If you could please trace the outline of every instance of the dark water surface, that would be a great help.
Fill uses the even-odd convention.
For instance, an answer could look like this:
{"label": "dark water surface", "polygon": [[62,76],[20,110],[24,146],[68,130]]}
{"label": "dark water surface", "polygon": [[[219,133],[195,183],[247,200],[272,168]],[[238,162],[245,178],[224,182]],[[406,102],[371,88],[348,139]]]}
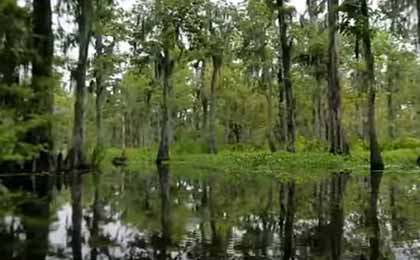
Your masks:
{"label": "dark water surface", "polygon": [[291,179],[282,181],[268,177],[258,177],[209,173],[199,169],[171,169],[167,166],[162,166],[155,170],[130,172],[120,169],[113,169],[106,172],[82,175],[22,177],[3,177],[0,189],[0,259],[92,259],[326,259],[420,259],[420,176],[416,174],[398,173],[379,173],[363,176],[335,173],[327,173],[322,177],[308,181]]}

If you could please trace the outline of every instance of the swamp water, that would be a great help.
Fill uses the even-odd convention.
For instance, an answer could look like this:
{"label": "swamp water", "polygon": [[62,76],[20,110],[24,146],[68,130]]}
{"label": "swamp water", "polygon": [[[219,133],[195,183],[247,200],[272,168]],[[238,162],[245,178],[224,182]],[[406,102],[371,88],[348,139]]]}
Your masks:
{"label": "swamp water", "polygon": [[253,174],[226,174],[197,169],[170,169],[166,166],[137,172],[128,172],[122,169],[113,169],[106,172],[81,175],[75,173],[64,176],[3,176],[0,192],[0,259],[76,259],[290,259],[420,259],[420,176],[412,173],[380,173],[361,175],[338,173],[327,173],[321,177],[308,180],[281,179]]}

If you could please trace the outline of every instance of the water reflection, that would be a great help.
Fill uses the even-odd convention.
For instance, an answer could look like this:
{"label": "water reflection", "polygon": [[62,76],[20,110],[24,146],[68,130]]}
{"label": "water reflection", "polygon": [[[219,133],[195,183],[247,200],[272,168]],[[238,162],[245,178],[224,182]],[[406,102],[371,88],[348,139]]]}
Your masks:
{"label": "water reflection", "polygon": [[64,176],[48,176],[3,178],[2,183],[9,191],[1,191],[0,246],[1,259],[182,259],[373,259],[419,259],[420,226],[416,213],[420,208],[420,192],[417,187],[418,180],[416,176],[374,173],[361,178],[344,173],[333,173],[312,181],[290,180],[279,181],[265,177],[250,177],[244,178],[196,170],[192,172],[162,164],[155,171],[131,172],[120,170],[82,175],[75,173]]}
{"label": "water reflection", "polygon": [[22,226],[25,231],[26,241],[25,246],[30,249],[23,254],[28,258],[26,259],[32,259],[36,260],[41,259],[45,259],[48,249],[48,244],[49,224],[50,220],[49,199],[46,195],[36,200],[32,200],[25,203],[20,206],[20,211],[23,216],[22,222]]}
{"label": "water reflection", "polygon": [[20,217],[10,215],[5,217],[3,223],[1,223],[1,229],[0,234],[2,247],[0,249],[1,259],[45,259],[48,252],[48,239],[50,219],[50,209],[49,205],[55,193],[54,185],[56,178],[48,176],[21,176],[11,179],[9,178],[2,181],[5,187],[11,191],[29,192],[33,193],[33,197],[21,196],[17,197],[20,204],[16,205],[15,211]]}
{"label": "water reflection", "polygon": [[283,238],[283,250],[284,254],[282,259],[286,260],[293,259],[295,254],[293,244],[294,227],[295,213],[295,195],[296,185],[294,181],[292,181],[287,184],[287,198],[285,223],[285,228]]}
{"label": "water reflection", "polygon": [[169,165],[165,164],[159,164],[157,165],[159,177],[159,183],[161,206],[160,204],[161,228],[161,236],[158,241],[158,244],[154,253],[157,257],[157,259],[165,259],[169,258],[167,250],[168,246],[170,246],[172,242],[171,237],[171,201],[170,190],[171,186],[170,179]]}
{"label": "water reflection", "polygon": [[338,260],[343,258],[343,246],[344,210],[343,199],[344,193],[346,189],[346,185],[349,177],[348,174],[339,173],[334,175],[331,179],[330,204],[330,229],[329,233],[331,246],[331,259],[336,259]]}
{"label": "water reflection", "polygon": [[102,204],[100,190],[101,173],[96,171],[93,175],[93,186],[94,190],[92,210],[93,211],[92,215],[92,219],[90,225],[90,229],[91,237],[88,243],[91,245],[90,254],[90,260],[97,260],[99,252],[98,246],[100,237],[99,228],[99,223],[101,220]]}
{"label": "water reflection", "polygon": [[83,260],[82,251],[82,219],[83,215],[82,202],[82,175],[78,173],[72,172],[69,177],[71,178],[71,197],[72,213],[71,240],[72,254],[74,260]]}
{"label": "water reflection", "polygon": [[369,235],[370,257],[371,260],[383,259],[380,248],[380,227],[378,217],[378,200],[379,192],[382,176],[382,172],[372,172],[370,176],[370,186],[371,186],[369,203],[368,216],[368,227],[370,230]]}

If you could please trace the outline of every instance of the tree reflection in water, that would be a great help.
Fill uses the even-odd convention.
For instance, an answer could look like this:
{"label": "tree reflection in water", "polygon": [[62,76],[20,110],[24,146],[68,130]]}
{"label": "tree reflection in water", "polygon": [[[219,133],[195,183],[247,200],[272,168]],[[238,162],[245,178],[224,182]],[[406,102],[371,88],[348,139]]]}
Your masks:
{"label": "tree reflection in water", "polygon": [[82,219],[83,215],[82,202],[82,175],[76,172],[70,173],[71,191],[72,218],[71,237],[71,242],[73,258],[75,260],[83,260],[82,251]]}
{"label": "tree reflection in water", "polygon": [[22,218],[13,216],[9,218],[10,222],[1,222],[2,226],[0,230],[0,236],[2,248],[0,250],[1,259],[28,259],[41,260],[45,259],[48,253],[48,241],[50,218],[50,203],[53,198],[55,189],[53,188],[56,181],[56,176],[47,176],[35,175],[33,176],[19,176],[3,179],[2,182],[8,189],[12,191],[16,190],[26,192],[32,194],[31,198],[25,197],[17,206],[17,211]]}
{"label": "tree reflection in water", "polygon": [[415,259],[419,256],[416,242],[420,238],[416,212],[420,208],[417,202],[420,194],[416,189],[414,180],[375,173],[365,177],[352,176],[344,173],[338,173],[306,182],[295,179],[284,179],[281,184],[267,177],[253,177],[241,179],[224,174],[185,175],[174,167],[163,164],[157,166],[157,171],[133,172],[94,173],[81,176],[76,173],[66,175],[68,189],[58,194],[57,187],[60,179],[53,176],[21,177],[3,181],[3,185],[8,187],[11,200],[8,204],[13,205],[13,190],[30,191],[28,195],[19,195],[18,203],[0,218],[1,259],[45,259],[49,257],[56,259],[94,260],[105,259],[183,259],[189,260],[208,259],[339,259],[396,259],[404,257]]}
{"label": "tree reflection in water", "polygon": [[155,251],[157,258],[162,260],[167,259],[168,255],[167,248],[172,244],[171,233],[171,196],[170,192],[171,186],[169,165],[164,163],[157,164],[159,179],[160,198],[161,204],[160,209],[161,221],[161,237],[159,237],[157,247]]}
{"label": "tree reflection in water", "polygon": [[295,251],[293,237],[294,239],[294,232],[295,210],[296,204],[295,199],[296,185],[295,181],[292,181],[287,184],[287,198],[285,224],[283,240],[283,260],[295,259],[294,258]]}
{"label": "tree reflection in water", "polygon": [[380,249],[380,227],[378,217],[378,199],[381,181],[382,179],[382,172],[372,172],[370,176],[370,196],[369,201],[368,216],[367,220],[369,232],[369,236],[370,260],[375,260],[384,259]]}

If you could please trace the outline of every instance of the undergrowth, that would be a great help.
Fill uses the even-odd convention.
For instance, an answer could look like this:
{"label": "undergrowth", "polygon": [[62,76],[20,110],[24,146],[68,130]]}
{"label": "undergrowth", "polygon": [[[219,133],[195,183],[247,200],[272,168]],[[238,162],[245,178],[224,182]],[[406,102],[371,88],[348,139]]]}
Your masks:
{"label": "undergrowth", "polygon": [[[170,163],[172,167],[181,166],[197,167],[203,169],[212,169],[224,172],[260,172],[264,173],[287,172],[299,172],[303,174],[312,174],[318,171],[350,171],[367,170],[369,167],[369,151],[353,151],[350,156],[337,156],[323,152],[299,152],[295,153],[279,152],[274,153],[264,152],[240,152],[224,151],[215,155],[200,153],[202,154],[176,154],[172,155]],[[395,150],[384,151],[383,156],[387,169],[415,169],[418,152],[416,149],[399,149]],[[139,168],[150,167],[154,169],[155,151],[151,149],[127,149],[126,154],[128,158],[128,164],[127,169],[133,171]],[[117,149],[108,149],[106,157],[105,164],[109,164],[113,157],[121,155],[121,150]]]}

